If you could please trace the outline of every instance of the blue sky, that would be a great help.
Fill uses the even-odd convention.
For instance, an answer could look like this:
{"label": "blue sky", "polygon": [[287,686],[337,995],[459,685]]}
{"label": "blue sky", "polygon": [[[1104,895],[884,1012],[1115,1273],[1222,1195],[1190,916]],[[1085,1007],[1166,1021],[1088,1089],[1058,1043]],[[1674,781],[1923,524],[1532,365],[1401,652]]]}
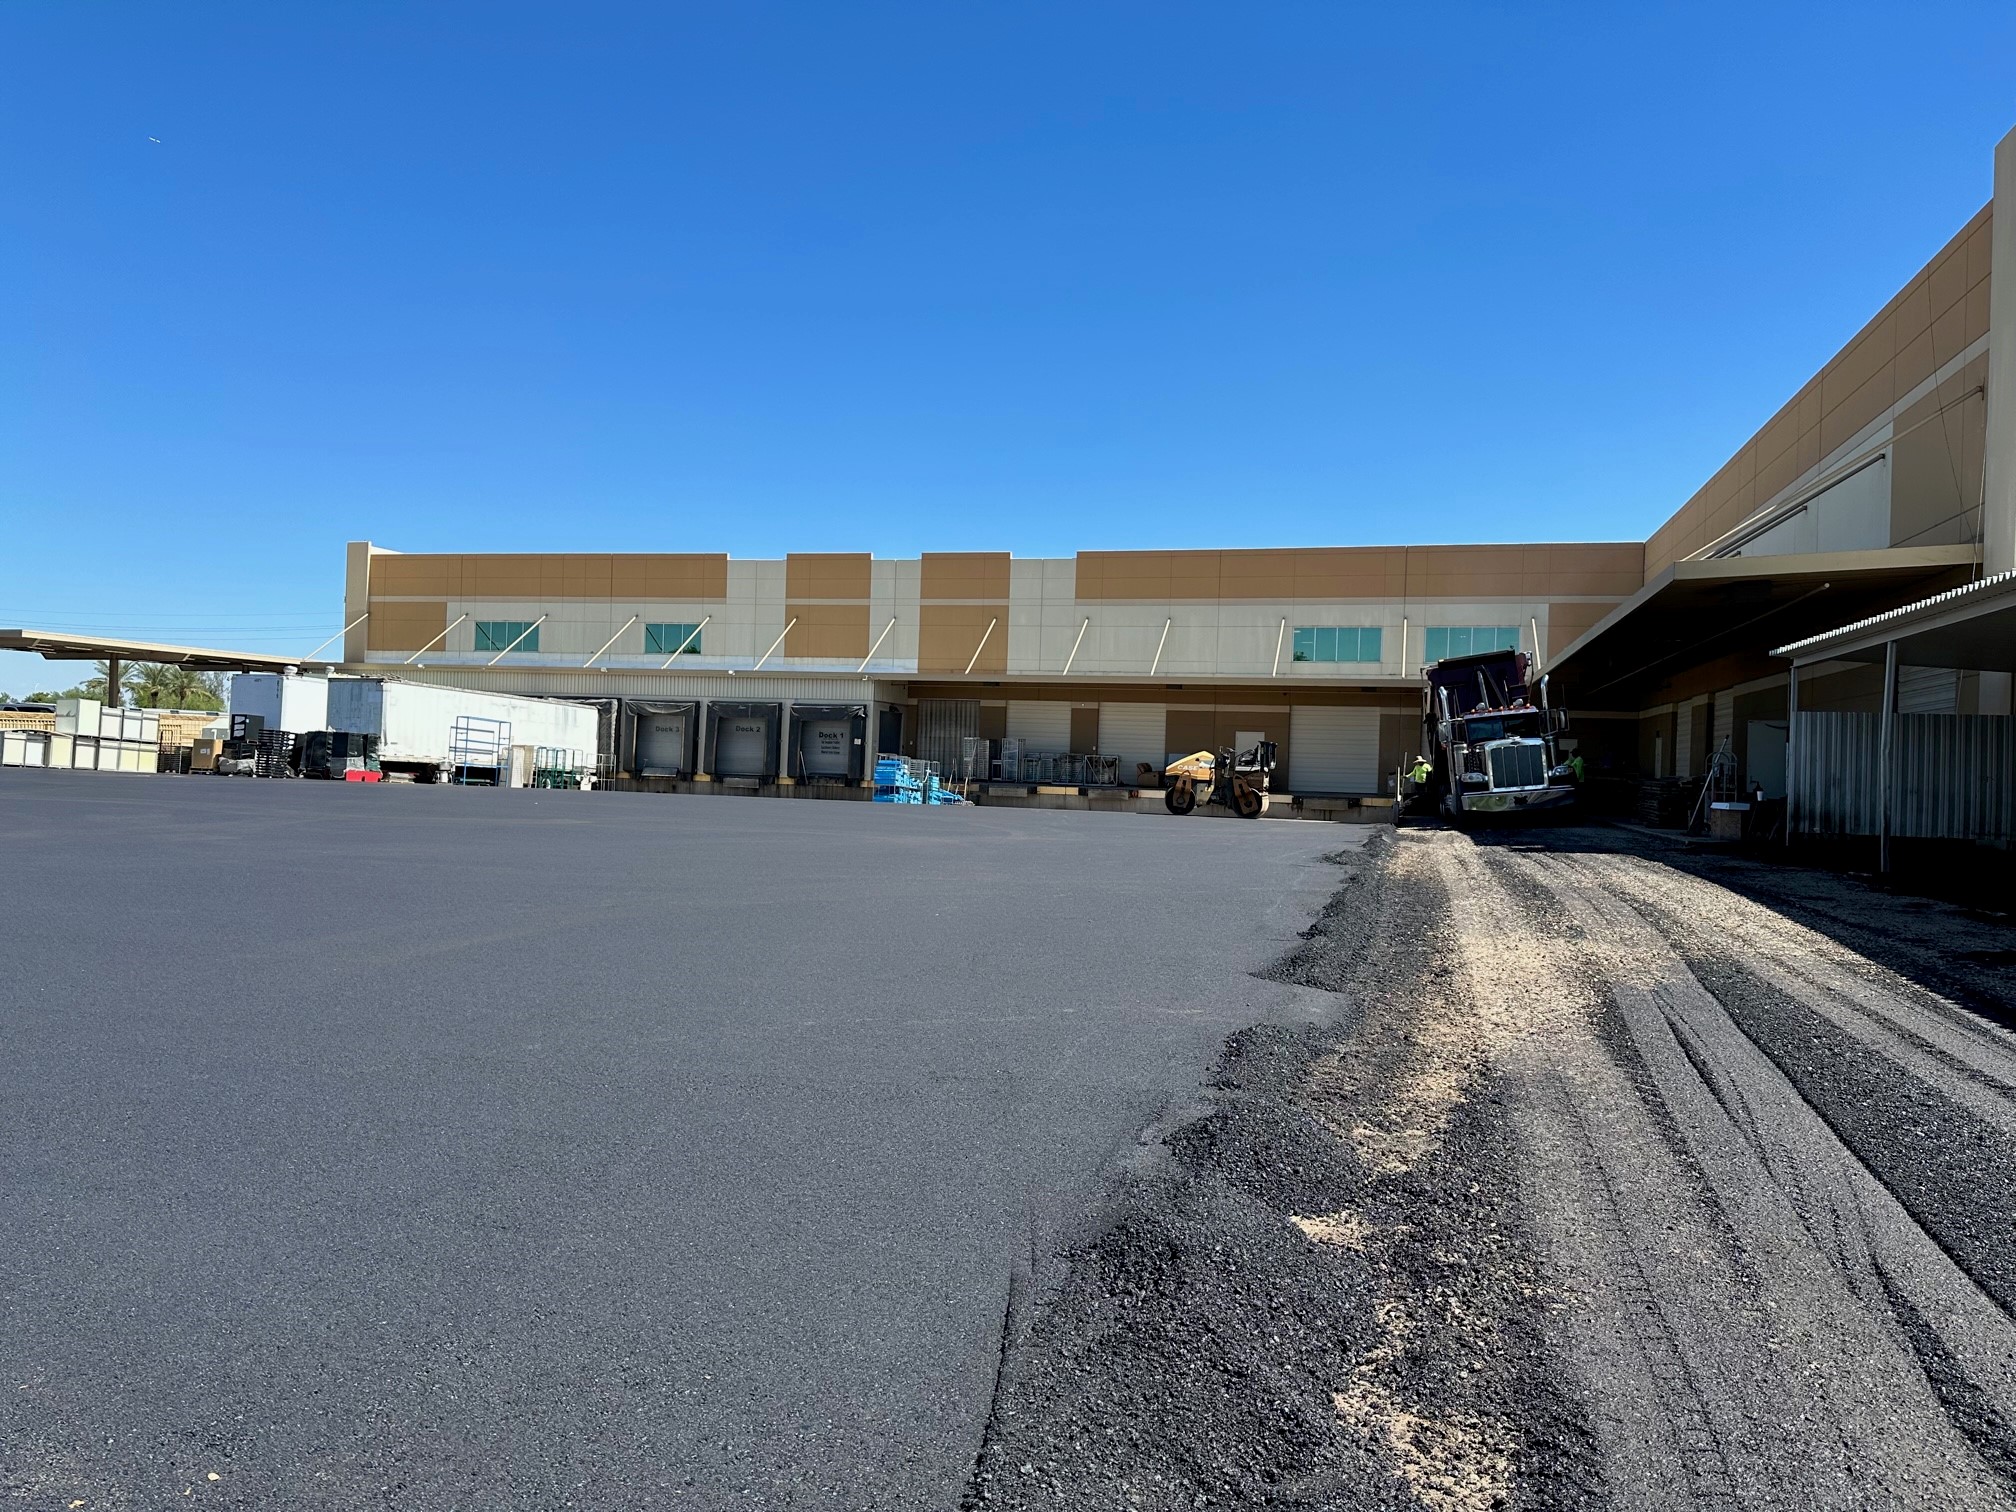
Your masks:
{"label": "blue sky", "polygon": [[[0,32],[0,619],[303,651],[339,626],[343,541],[361,535],[402,550],[1001,549],[1032,556],[1092,547],[1640,538],[1665,517],[1989,197],[1992,143],[2016,120],[2016,8],[2002,4],[1231,6],[1178,3],[459,3],[181,4],[8,0]],[[79,670],[0,655],[0,690],[65,683]]]}

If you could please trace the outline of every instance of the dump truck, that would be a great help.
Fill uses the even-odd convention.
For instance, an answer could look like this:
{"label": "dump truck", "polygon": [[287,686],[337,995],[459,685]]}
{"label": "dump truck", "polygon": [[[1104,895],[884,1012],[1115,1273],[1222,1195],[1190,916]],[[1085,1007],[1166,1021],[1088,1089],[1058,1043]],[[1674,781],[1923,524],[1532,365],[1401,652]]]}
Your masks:
{"label": "dump truck", "polygon": [[1522,651],[1503,649],[1444,659],[1426,668],[1421,751],[1432,768],[1424,783],[1414,784],[1403,767],[1399,791],[1414,813],[1436,813],[1456,824],[1476,815],[1508,815],[1561,810],[1573,805],[1578,794],[1558,739],[1567,727],[1565,711],[1550,708],[1545,677],[1530,683],[1530,660]]}

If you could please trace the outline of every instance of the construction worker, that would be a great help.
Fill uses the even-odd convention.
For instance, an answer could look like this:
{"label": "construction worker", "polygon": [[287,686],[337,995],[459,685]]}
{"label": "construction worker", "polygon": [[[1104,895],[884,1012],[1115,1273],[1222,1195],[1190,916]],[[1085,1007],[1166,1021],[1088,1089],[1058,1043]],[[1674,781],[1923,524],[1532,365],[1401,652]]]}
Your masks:
{"label": "construction worker", "polygon": [[1417,790],[1425,786],[1432,776],[1433,766],[1425,755],[1418,755],[1407,773],[1409,781],[1413,783]]}
{"label": "construction worker", "polygon": [[1568,762],[1569,771],[1572,783],[1579,788],[1583,784],[1585,777],[1585,764],[1583,759],[1577,751],[1571,755]]}

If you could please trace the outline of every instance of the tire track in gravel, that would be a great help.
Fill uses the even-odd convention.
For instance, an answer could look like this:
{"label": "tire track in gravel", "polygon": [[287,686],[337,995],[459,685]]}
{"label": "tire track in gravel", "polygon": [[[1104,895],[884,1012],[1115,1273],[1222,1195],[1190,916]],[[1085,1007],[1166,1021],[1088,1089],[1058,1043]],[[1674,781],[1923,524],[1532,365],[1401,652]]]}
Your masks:
{"label": "tire track in gravel", "polygon": [[1378,839],[1359,857],[1301,946],[1268,975],[1337,995],[1337,1021],[1314,1031],[1256,1027],[1231,1038],[1200,1115],[1163,1138],[1164,1157],[1124,1180],[1105,1229],[1069,1255],[1066,1277],[1010,1351],[964,1505],[974,1509],[1192,1508],[1198,1506],[1484,1512],[1504,1506],[1561,1512],[1605,1503],[1584,1403],[1543,1333],[1549,1301],[1539,1277],[1492,1052],[1522,1010],[1491,1016],[1466,1012],[1447,897],[1425,856]]}
{"label": "tire track in gravel", "polygon": [[[1508,901],[1552,950],[1558,979],[1609,999],[1611,1012],[1591,1038],[1611,1042],[1607,1069],[1572,1039],[1547,1046],[1535,1071],[1563,1095],[1556,1109],[1582,1136],[1573,1141],[1529,1127],[1534,1157],[1584,1181],[1575,1201],[1548,1205],[1559,1226],[1551,1257],[1597,1304],[1579,1356],[1597,1383],[1630,1366],[1599,1326],[1607,1295],[1620,1318],[1645,1311],[1634,1282],[1645,1274],[1730,1476],[1725,1489],[1691,1475],[1684,1501],[1642,1485],[1643,1505],[1709,1505],[1774,1496],[1822,1506],[2008,1506],[2016,1331],[1884,1179],[1814,1102],[1856,1098],[1866,1077],[1931,1073],[1914,1108],[1952,1119],[1954,1093],[1976,1104],[1987,1088],[1910,1049],[1904,1028],[1978,1046],[1991,1081],[2001,1070],[1995,1036],[1949,1020],[1917,990],[1891,990],[1882,970],[1722,889],[1630,855],[1577,855],[1542,845],[1477,845],[1448,837],[1449,861],[1485,911]],[[1593,1244],[1576,1235],[1577,1223],[1604,1209],[1588,1192],[1592,1182],[1621,1203],[1631,1263],[1621,1267],[1612,1232]],[[1812,1012],[1793,1028],[1779,1010],[1791,997],[1759,974],[1826,995],[1837,1014],[1859,1014],[1860,1035]],[[1732,941],[1767,963],[1756,975],[1731,962]],[[1631,1441],[1630,1413],[1610,1422],[1613,1451]],[[1936,1153],[1916,1165],[1952,1174]],[[1908,1072],[1878,1046],[1913,1059]],[[1823,1065],[1811,1056],[1816,1041],[1831,1051]],[[1660,1374],[1656,1347],[1643,1367]]]}

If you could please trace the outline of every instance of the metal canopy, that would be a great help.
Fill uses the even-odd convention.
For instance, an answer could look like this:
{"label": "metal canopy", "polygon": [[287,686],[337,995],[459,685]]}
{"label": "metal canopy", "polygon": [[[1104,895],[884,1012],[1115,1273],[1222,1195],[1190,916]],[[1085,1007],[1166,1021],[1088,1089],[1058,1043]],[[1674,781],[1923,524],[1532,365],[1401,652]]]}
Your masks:
{"label": "metal canopy", "polygon": [[1802,667],[1829,661],[1884,663],[1888,646],[1895,645],[1898,665],[2016,673],[2016,571],[1984,579],[1806,639],[1779,646],[1775,653]]}
{"label": "metal canopy", "polygon": [[1772,647],[1882,609],[1950,583],[1972,569],[1972,547],[1939,547],[1681,561],[1670,565],[1553,660],[1547,669],[1559,690],[1555,698],[1587,708],[1634,707],[1641,694],[1681,669],[1726,657],[1764,654]]}
{"label": "metal canopy", "polygon": [[98,660],[185,665],[198,670],[253,670],[270,671],[327,667],[329,663],[308,661],[302,657],[147,642],[111,637],[14,628],[0,630],[0,649],[38,654],[49,660]]}

